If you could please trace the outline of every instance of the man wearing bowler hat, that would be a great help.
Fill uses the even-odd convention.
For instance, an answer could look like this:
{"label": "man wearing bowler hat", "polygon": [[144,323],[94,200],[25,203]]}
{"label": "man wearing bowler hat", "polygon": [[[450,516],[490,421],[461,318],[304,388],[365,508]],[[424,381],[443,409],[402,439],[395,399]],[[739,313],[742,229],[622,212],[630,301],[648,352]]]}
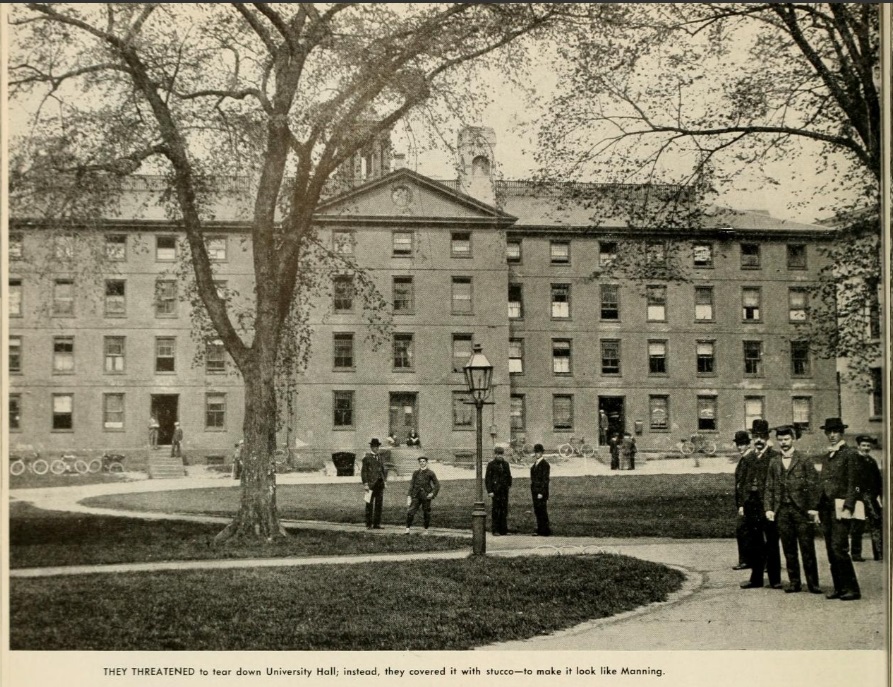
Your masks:
{"label": "man wearing bowler hat", "polygon": [[799,559],[802,555],[803,567],[809,592],[820,594],[815,544],[815,524],[818,520],[819,476],[812,461],[795,448],[795,429],[789,426],[776,427],[775,433],[780,452],[771,458],[765,487],[764,502],[766,520],[776,522],[785,558],[789,585],[785,590],[786,594],[803,591]]}
{"label": "man wearing bowler hat", "polygon": [[769,585],[774,589],[781,589],[781,566],[778,531],[775,522],[767,520],[763,501],[769,464],[777,452],[770,446],[768,421],[757,419],[752,422],[751,430],[754,446],[754,453],[747,460],[742,481],[745,494],[744,506],[740,511],[745,519],[748,541],[748,552],[747,560],[751,569],[750,579],[740,585],[742,589],[762,588],[764,584],[764,570],[768,575]]}
{"label": "man wearing bowler hat", "polygon": [[504,457],[504,448],[497,445],[494,449],[494,458],[486,465],[485,480],[485,486],[491,501],[491,518],[492,532],[494,536],[507,535],[507,519],[509,496],[509,492],[512,482],[511,468]]}
{"label": "man wearing bowler hat", "polygon": [[751,437],[747,431],[737,431],[734,436],[734,443],[739,453],[739,459],[734,472],[735,492],[735,502],[737,513],[736,535],[738,554],[738,563],[731,569],[736,570],[748,569],[751,565],[747,562],[748,546],[748,529],[743,510],[746,494],[743,481],[746,469],[748,458],[753,455],[753,449],[751,445]]}
{"label": "man wearing bowler hat", "polygon": [[535,461],[530,470],[531,479],[530,483],[534,514],[536,518],[537,526],[536,536],[550,536],[552,532],[550,526],[547,505],[549,496],[550,464],[544,459],[544,448],[542,444],[534,444],[534,455]]}
{"label": "man wearing bowler hat", "polygon": [[379,452],[380,442],[378,438],[371,438],[370,443],[370,451],[365,454],[362,461],[361,476],[365,491],[365,521],[367,529],[381,529],[381,521],[383,497],[387,475],[381,454]]}
{"label": "man wearing bowler hat", "polygon": [[820,489],[819,511],[834,586],[833,591],[826,595],[827,599],[856,600],[861,599],[861,592],[848,548],[852,516],[855,510],[855,504],[861,498],[859,486],[859,457],[855,449],[846,445],[843,437],[846,426],[838,416],[827,419],[822,427],[829,444],[824,453],[820,478]]}

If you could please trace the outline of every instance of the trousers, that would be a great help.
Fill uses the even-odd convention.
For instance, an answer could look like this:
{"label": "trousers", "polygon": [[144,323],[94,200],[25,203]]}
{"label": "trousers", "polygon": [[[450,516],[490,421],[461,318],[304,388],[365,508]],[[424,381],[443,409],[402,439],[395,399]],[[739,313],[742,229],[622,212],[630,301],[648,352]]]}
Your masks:
{"label": "trousers", "polygon": [[380,527],[382,513],[384,485],[384,480],[379,480],[371,486],[371,498],[369,502],[365,504],[365,523],[367,527]]}

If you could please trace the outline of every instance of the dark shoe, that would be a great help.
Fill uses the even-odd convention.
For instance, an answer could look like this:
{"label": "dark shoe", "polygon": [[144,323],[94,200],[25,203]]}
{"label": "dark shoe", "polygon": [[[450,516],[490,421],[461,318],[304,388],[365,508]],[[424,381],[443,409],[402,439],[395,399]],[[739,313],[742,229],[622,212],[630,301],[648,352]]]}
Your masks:
{"label": "dark shoe", "polygon": [[826,599],[831,600],[840,599],[842,595],[842,593],[836,590],[827,594],[826,595]]}
{"label": "dark shoe", "polygon": [[782,583],[778,582],[779,583],[771,583],[770,586],[773,589],[782,589],[783,587]]}
{"label": "dark shoe", "polygon": [[746,582],[740,584],[740,589],[749,589],[762,588],[764,587],[763,583]]}
{"label": "dark shoe", "polygon": [[852,561],[857,562],[864,562],[865,560],[861,555],[857,556],[855,556],[855,555],[851,557]]}
{"label": "dark shoe", "polygon": [[802,586],[798,584],[796,585],[792,585],[784,589],[785,594],[786,593],[797,593],[802,592]]}
{"label": "dark shoe", "polygon": [[738,570],[749,569],[750,565],[742,562],[732,567],[732,570]]}
{"label": "dark shoe", "polygon": [[861,599],[861,594],[857,592],[848,592],[840,595],[839,599],[844,601],[857,600]]}
{"label": "dark shoe", "polygon": [[823,594],[822,589],[816,586],[808,586],[808,591],[813,594]]}

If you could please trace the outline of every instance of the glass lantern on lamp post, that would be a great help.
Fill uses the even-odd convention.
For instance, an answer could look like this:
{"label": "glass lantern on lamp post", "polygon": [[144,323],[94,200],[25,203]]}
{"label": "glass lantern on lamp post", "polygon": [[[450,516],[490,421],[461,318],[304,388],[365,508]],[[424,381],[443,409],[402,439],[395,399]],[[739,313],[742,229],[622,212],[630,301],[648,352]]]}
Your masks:
{"label": "glass lantern on lamp post", "polygon": [[472,516],[472,530],[473,554],[478,555],[486,554],[486,512],[484,498],[482,473],[483,445],[482,410],[491,389],[493,367],[484,355],[480,344],[475,344],[470,358],[463,368],[467,388],[472,400],[468,402],[476,406],[476,496]]}

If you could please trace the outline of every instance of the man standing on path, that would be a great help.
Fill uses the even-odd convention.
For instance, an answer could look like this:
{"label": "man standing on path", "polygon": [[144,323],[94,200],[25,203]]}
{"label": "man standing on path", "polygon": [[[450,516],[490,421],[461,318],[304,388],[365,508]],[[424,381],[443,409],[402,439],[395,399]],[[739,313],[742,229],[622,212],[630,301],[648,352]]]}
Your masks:
{"label": "man standing on path", "polygon": [[486,465],[485,480],[485,486],[491,501],[491,517],[492,535],[497,536],[507,535],[507,520],[509,492],[512,482],[511,470],[509,464],[504,458],[504,449],[501,445],[494,448],[494,458]]}
{"label": "man standing on path", "polygon": [[798,551],[798,543],[809,592],[817,594],[821,593],[815,547],[815,524],[818,519],[819,477],[812,461],[794,448],[795,430],[789,426],[776,428],[776,437],[781,453],[772,457],[769,466],[764,497],[765,515],[767,520],[776,522],[784,553],[789,584],[785,593],[802,592]]}
{"label": "man standing on path", "polygon": [[181,446],[183,439],[183,431],[179,422],[175,422],[175,428],[172,436],[171,453],[171,457],[182,457]]}
{"label": "man standing on path", "polygon": [[431,515],[431,503],[438,493],[440,487],[439,482],[434,472],[428,469],[428,462],[426,456],[418,456],[419,468],[413,474],[410,481],[407,502],[409,508],[407,513],[405,534],[409,534],[415,515],[420,507],[422,508],[424,529],[423,534],[427,536]]}
{"label": "man standing on path", "polygon": [[870,535],[874,560],[882,560],[882,522],[881,507],[878,499],[882,494],[882,477],[877,463],[871,454],[871,450],[875,442],[872,437],[865,435],[860,435],[855,438],[856,445],[860,458],[859,482],[862,500],[865,508],[865,520],[853,519],[851,526],[851,557],[853,561],[861,562],[865,560],[862,556],[862,538],[867,528]]}
{"label": "man standing on path", "polygon": [[746,521],[749,553],[747,558],[751,569],[750,581],[740,584],[742,589],[762,588],[764,584],[764,570],[768,574],[769,584],[774,589],[781,589],[781,561],[778,532],[776,523],[765,518],[764,493],[770,460],[778,454],[771,446],[769,439],[769,425],[765,420],[757,419],[752,422],[751,433],[753,438],[755,453],[747,460],[743,481],[745,492],[745,500],[742,513]]}
{"label": "man standing on path", "polygon": [[544,458],[544,448],[542,444],[535,444],[534,449],[535,461],[530,470],[531,480],[530,484],[533,504],[533,508],[537,523],[537,530],[535,534],[539,536],[550,536],[552,532],[550,527],[547,508],[547,502],[549,497],[550,465]]}
{"label": "man standing on path", "polygon": [[819,511],[834,587],[833,591],[825,596],[829,599],[856,600],[861,598],[861,592],[848,548],[852,516],[855,510],[855,504],[861,497],[858,484],[860,459],[857,452],[845,443],[843,436],[846,426],[838,416],[827,419],[822,428],[830,445],[824,454],[820,477],[821,491]]}
{"label": "man standing on path", "polygon": [[746,491],[743,483],[747,461],[753,454],[750,435],[747,431],[736,431],[734,438],[734,443],[739,453],[739,459],[734,472],[735,494],[735,503],[737,510],[736,536],[738,553],[738,563],[731,569],[736,570],[748,569],[750,566],[747,561],[747,556],[749,549],[748,530],[746,521],[744,517],[744,505],[746,498]]}
{"label": "man standing on path", "polygon": [[371,438],[370,443],[370,451],[365,454],[362,461],[361,476],[365,491],[365,521],[367,529],[381,529],[381,520],[383,501],[383,494],[387,476],[382,457],[379,452],[380,442],[378,438]]}
{"label": "man standing on path", "polygon": [[160,426],[156,416],[153,413],[150,417],[149,427],[148,427],[150,448],[155,451],[158,447],[158,435]]}

